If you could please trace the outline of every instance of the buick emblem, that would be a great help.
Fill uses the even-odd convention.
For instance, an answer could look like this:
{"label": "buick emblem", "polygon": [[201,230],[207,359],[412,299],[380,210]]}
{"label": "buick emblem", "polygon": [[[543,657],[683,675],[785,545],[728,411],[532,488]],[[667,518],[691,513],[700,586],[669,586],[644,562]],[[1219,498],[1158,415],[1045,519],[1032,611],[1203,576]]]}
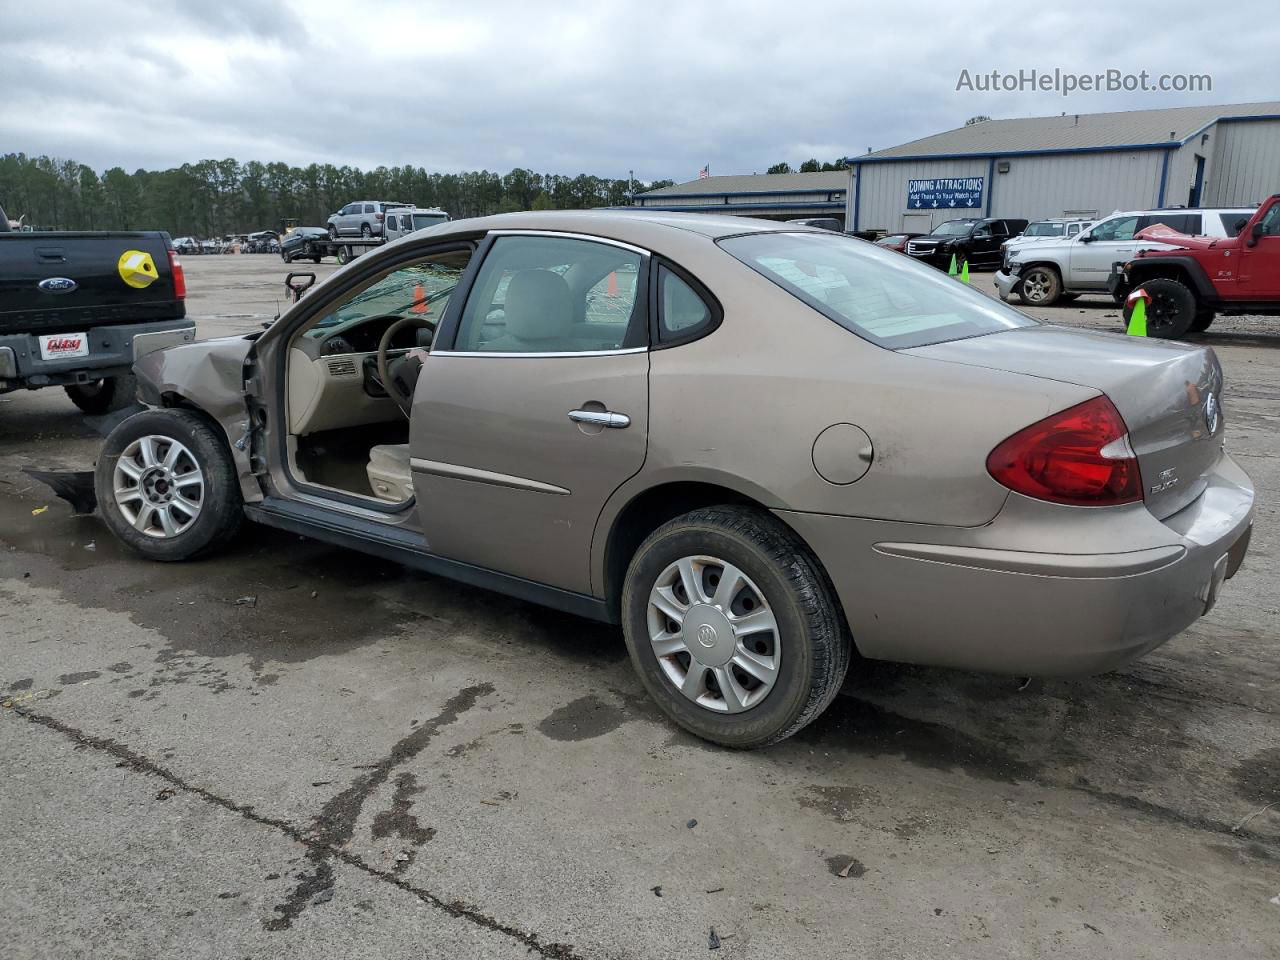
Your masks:
{"label": "buick emblem", "polygon": [[710,648],[714,646],[717,640],[717,634],[715,628],[708,624],[702,624],[697,631],[696,636],[699,643],[706,648]]}
{"label": "buick emblem", "polygon": [[1215,394],[1209,391],[1204,406],[1204,417],[1206,425],[1210,434],[1216,433],[1219,422],[1219,407]]}
{"label": "buick emblem", "polygon": [[72,292],[77,289],[78,283],[72,279],[64,277],[50,277],[38,282],[37,286],[39,290],[46,293],[59,294],[63,294]]}

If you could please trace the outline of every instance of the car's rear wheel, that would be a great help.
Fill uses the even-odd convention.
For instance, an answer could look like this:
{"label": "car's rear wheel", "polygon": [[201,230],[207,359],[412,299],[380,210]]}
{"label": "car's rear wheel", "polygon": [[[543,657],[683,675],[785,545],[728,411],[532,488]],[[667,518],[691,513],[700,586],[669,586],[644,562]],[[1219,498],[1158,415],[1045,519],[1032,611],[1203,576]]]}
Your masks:
{"label": "car's rear wheel", "polygon": [[[1150,299],[1146,312],[1147,334],[1152,337],[1179,338],[1191,330],[1198,310],[1195,296],[1187,286],[1172,278],[1155,278],[1141,283],[1138,288],[1146,291]],[[1132,306],[1126,301],[1124,320],[1127,328],[1132,312]]]}
{"label": "car's rear wheel", "polygon": [[163,561],[183,560],[220,547],[234,537],[242,518],[242,502],[235,466],[225,441],[205,419],[189,410],[148,410],[126,419],[108,435],[95,469],[95,486],[99,507],[108,526],[124,543],[148,558]]}
{"label": "car's rear wheel", "polygon": [[136,402],[137,382],[132,373],[88,383],[69,385],[64,388],[67,395],[82,412],[92,415],[96,415],[123,409]]}
{"label": "car's rear wheel", "polygon": [[1053,267],[1045,265],[1036,265],[1029,268],[1023,273],[1020,288],[1020,297],[1026,305],[1042,307],[1050,306],[1060,298],[1062,291],[1061,277]]}
{"label": "car's rear wheel", "polygon": [[667,523],[645,539],[629,565],[621,600],[624,633],[635,671],[662,711],[680,726],[703,739],[734,748],[760,747],[787,738],[817,717],[833,699],[848,668],[852,646],[826,576],[805,545],[781,522],[761,511],[733,505],[694,510]]}
{"label": "car's rear wheel", "polygon": [[338,238],[338,230],[336,226],[331,223],[328,227],[328,233],[330,240],[336,241]]}
{"label": "car's rear wheel", "polygon": [[369,239],[372,235],[372,231],[370,225],[367,223],[362,223],[360,231],[362,238]]}

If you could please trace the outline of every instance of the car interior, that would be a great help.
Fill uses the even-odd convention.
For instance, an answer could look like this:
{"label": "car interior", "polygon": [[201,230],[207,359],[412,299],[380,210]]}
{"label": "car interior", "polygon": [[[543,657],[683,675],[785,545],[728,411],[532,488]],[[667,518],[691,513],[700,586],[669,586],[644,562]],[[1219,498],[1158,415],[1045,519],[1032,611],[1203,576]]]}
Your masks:
{"label": "car interior", "polygon": [[[424,353],[434,340],[435,328],[471,254],[457,250],[434,255],[383,275],[296,331],[287,352],[287,397],[288,447],[293,473],[309,484],[390,504],[406,503],[413,495],[409,458],[409,407]],[[475,282],[459,327],[456,351],[500,354],[575,353],[613,350],[645,344],[644,324],[631,324],[642,256],[626,248],[571,239],[537,236],[509,236],[496,239]],[[379,346],[387,339],[385,372],[379,369]]]}
{"label": "car interior", "polygon": [[329,311],[314,318],[294,333],[288,350],[286,402],[289,451],[293,473],[307,483],[388,503],[405,503],[413,496],[408,453],[409,417],[388,390],[378,366],[379,343],[389,334],[387,372],[404,393],[411,395],[419,358],[411,355],[430,346],[436,324],[471,254],[465,250],[454,250],[431,256],[378,277]]}

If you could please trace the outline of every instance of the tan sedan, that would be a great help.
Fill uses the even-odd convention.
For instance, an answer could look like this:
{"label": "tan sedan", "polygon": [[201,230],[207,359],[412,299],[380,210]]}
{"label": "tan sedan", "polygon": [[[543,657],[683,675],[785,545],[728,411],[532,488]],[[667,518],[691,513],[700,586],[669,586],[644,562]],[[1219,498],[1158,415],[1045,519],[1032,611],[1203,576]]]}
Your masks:
{"label": "tan sedan", "polygon": [[1245,555],[1253,511],[1253,488],[1222,447],[1221,368],[1208,348],[1047,327],[933,270],[855,239],[807,228],[727,217],[605,212],[515,214],[432,227],[358,259],[309,292],[262,335],[189,344],[145,357],[135,367],[148,410],[123,422],[106,441],[96,478],[105,520],[124,541],[154,559],[178,560],[228,542],[243,517],[622,626],[640,680],[674,722],[718,744],[749,747],[783,739],[816,717],[836,693],[853,655],[1027,675],[1085,673],[1113,668],[1169,639],[1206,611]]}

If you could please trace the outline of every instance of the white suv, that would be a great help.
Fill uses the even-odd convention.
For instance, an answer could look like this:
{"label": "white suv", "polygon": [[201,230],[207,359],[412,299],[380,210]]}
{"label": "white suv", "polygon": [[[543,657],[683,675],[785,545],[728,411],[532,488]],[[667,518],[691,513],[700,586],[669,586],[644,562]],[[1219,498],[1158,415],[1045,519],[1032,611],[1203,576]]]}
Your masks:
{"label": "white suv", "polygon": [[447,222],[451,219],[448,213],[437,208],[428,209],[413,207],[403,207],[387,212],[384,224],[384,234],[388,241],[393,240],[411,233]]}
{"label": "white suv", "polygon": [[1150,241],[1136,242],[1134,235],[1149,226],[1162,224],[1181,233],[1214,237],[1234,237],[1255,211],[1250,208],[1182,209],[1116,212],[1075,235],[1012,247],[1006,253],[1002,267],[995,277],[996,286],[1002,301],[1017,294],[1026,305],[1048,306],[1062,299],[1073,299],[1081,293],[1106,293],[1113,264],[1131,259],[1138,249],[1173,249],[1174,245]]}

